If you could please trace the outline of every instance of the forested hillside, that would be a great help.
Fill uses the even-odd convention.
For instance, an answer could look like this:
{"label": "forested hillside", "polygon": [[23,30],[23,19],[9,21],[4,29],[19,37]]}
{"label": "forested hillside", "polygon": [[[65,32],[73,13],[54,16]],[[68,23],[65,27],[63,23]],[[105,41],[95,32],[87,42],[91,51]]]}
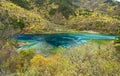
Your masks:
{"label": "forested hillside", "polygon": [[[59,32],[66,31],[66,29],[80,31],[87,30],[91,30],[103,33],[118,34],[120,33],[120,8],[120,3],[116,1],[108,0],[96,0],[98,1],[90,0],[71,0],[31,0],[1,0],[0,3],[0,22],[1,26],[0,33],[2,36],[0,37],[6,38],[15,34],[23,32],[32,32],[36,33],[43,32],[51,32],[57,31]],[[13,28],[18,28],[16,29]]]}
{"label": "forested hillside", "polygon": [[[0,76],[120,76],[120,36],[120,2],[119,2],[115,0],[0,0]],[[84,44],[81,46],[76,47],[68,48],[67,49],[59,45],[59,49],[51,49],[54,51],[48,50],[43,50],[40,54],[36,53],[35,49],[16,51],[19,47],[24,46],[26,44],[30,44],[30,42],[25,42],[11,41],[11,37],[17,36],[21,34],[43,34],[64,33],[78,33],[82,31],[83,34],[83,32],[87,32],[92,31],[92,33],[106,34],[118,37],[115,41],[103,40],[102,42],[102,38],[100,41],[94,40],[91,42]],[[46,54],[45,57],[42,53],[46,53],[46,52],[51,54],[52,52],[52,55],[47,56]],[[35,43],[41,39],[39,38],[37,39]],[[48,43],[45,48],[49,47]],[[52,36],[50,40],[54,40]],[[70,37],[69,40],[70,42]]]}
{"label": "forested hillside", "polygon": [[[44,32],[46,32],[47,31],[45,30],[51,31],[50,29],[57,29],[53,27],[55,26],[53,25],[55,24],[59,26],[57,27],[61,27],[65,26],[68,28],[73,29],[78,31],[87,30],[92,30],[104,33],[119,34],[120,20],[119,15],[120,17],[120,3],[115,1],[109,0],[96,0],[98,1],[90,0],[71,0],[73,1],[67,0],[32,0],[34,1],[28,0],[4,0],[0,2],[1,10],[1,17],[2,20],[1,23],[5,25],[5,23],[11,25],[15,26],[13,27],[18,27],[21,29],[33,30],[33,29],[37,31],[37,32],[41,30]],[[11,22],[7,22],[5,17],[7,16],[8,21],[12,21]],[[17,22],[12,24],[13,20]],[[37,26],[37,29],[34,28],[32,27]],[[61,32],[64,30],[60,30]],[[2,18],[5,18],[4,20]],[[20,25],[15,25],[18,24]],[[109,29],[108,27],[109,25]],[[45,31],[43,31],[44,29]],[[48,27],[49,25],[49,28]]]}

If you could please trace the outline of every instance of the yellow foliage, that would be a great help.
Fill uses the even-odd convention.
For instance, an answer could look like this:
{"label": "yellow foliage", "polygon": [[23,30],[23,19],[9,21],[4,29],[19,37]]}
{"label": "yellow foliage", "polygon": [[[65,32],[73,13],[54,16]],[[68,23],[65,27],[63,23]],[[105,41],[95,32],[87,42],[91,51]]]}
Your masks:
{"label": "yellow foliage", "polygon": [[21,8],[17,6],[12,3],[8,2],[4,1],[6,2],[1,2],[0,4],[4,7],[11,9],[21,9]]}
{"label": "yellow foliage", "polygon": [[32,58],[34,59],[31,59],[31,63],[34,64],[38,64],[40,66],[44,66],[56,63],[56,62],[57,61],[52,58],[46,58],[40,55],[37,55]]}
{"label": "yellow foliage", "polygon": [[41,55],[36,55],[32,58],[30,62],[31,62],[31,66],[29,67],[29,71],[32,72],[37,73],[38,71],[38,75],[36,76],[40,76],[43,75],[43,76],[47,74],[47,75],[51,74],[49,75],[58,76],[64,76],[68,75],[68,73],[67,69],[71,67],[67,67],[69,66],[68,62],[69,63],[68,59],[60,54],[58,52],[57,54],[51,57],[44,57]]}

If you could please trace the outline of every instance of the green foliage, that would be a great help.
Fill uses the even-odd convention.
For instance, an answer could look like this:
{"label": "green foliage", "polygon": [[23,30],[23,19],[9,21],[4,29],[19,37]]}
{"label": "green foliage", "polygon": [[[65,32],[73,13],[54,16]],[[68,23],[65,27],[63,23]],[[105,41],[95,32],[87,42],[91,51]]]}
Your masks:
{"label": "green foliage", "polygon": [[26,9],[31,9],[30,0],[9,0],[12,2]]}
{"label": "green foliage", "polygon": [[70,9],[72,8],[66,5],[61,5],[61,7],[59,7],[58,11],[61,12],[62,12],[62,13],[65,17],[66,18],[68,19],[70,15],[73,15],[74,14],[74,10],[72,9]]}
{"label": "green foliage", "polygon": [[119,36],[117,40],[115,40],[115,43],[120,43],[120,38]]}
{"label": "green foliage", "polygon": [[20,28],[22,30],[25,26],[25,24],[22,19],[20,20],[11,20],[14,22],[11,24],[15,25],[12,27],[16,28]]}
{"label": "green foliage", "polygon": [[54,15],[56,13],[57,9],[51,9],[49,12],[50,15]]}
{"label": "green foliage", "polygon": [[74,6],[72,8],[72,2],[69,0],[51,0],[50,3],[55,3],[59,5],[58,9],[57,10],[57,11],[62,13],[63,15],[63,17],[64,15],[66,19],[67,18],[68,19],[70,15],[74,15],[75,10],[74,12],[75,9]]}
{"label": "green foliage", "polygon": [[118,56],[120,53],[120,37],[118,37],[115,41],[114,39],[114,43],[117,51],[118,51]]}

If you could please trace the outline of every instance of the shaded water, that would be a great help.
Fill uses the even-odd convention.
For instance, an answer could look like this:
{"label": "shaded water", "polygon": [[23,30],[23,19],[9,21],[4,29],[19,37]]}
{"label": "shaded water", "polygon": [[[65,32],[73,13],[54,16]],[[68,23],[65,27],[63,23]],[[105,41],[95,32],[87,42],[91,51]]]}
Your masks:
{"label": "shaded water", "polygon": [[112,40],[116,38],[115,36],[106,35],[94,34],[67,34],[63,33],[65,34],[24,34],[16,36],[13,38],[11,39],[16,40],[20,42],[23,42],[24,44],[24,45],[19,47],[20,49],[33,48],[38,49],[36,50],[46,49],[50,49],[61,46],[65,47],[69,47],[78,45],[86,43],[90,41],[91,40]]}

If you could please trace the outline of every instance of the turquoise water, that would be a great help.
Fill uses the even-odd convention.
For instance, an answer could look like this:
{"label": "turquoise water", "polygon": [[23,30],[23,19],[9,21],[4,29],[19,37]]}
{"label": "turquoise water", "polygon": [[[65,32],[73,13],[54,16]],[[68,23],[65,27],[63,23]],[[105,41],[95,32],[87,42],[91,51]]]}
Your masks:
{"label": "turquoise water", "polygon": [[35,49],[34,48],[38,50],[52,49],[60,46],[68,48],[74,46],[84,44],[90,41],[91,40],[113,40],[117,38],[114,36],[108,35],[92,34],[67,34],[63,33],[65,34],[23,34],[16,36],[13,38],[11,39],[14,40],[18,40],[16,41],[21,42],[25,44],[22,46],[18,46],[19,51],[21,49],[26,49],[31,48]]}

